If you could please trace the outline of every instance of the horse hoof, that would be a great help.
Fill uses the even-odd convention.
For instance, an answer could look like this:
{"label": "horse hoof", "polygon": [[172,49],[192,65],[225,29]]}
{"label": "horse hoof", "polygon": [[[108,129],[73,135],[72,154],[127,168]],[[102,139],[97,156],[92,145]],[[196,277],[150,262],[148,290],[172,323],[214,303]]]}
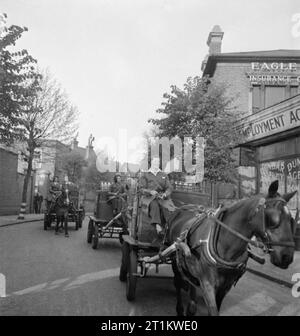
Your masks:
{"label": "horse hoof", "polygon": [[197,306],[195,302],[193,300],[191,303],[190,301],[187,307],[186,315],[189,316],[194,316],[196,314],[197,310]]}
{"label": "horse hoof", "polygon": [[69,237],[69,234],[65,234],[65,237]]}

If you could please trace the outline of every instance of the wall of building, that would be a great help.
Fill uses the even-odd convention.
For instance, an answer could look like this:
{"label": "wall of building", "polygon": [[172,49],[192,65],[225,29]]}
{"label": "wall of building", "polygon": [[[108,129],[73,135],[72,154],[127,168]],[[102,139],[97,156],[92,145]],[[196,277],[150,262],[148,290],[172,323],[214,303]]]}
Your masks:
{"label": "wall of building", "polygon": [[249,79],[246,75],[246,72],[250,71],[251,67],[250,63],[217,63],[215,71],[212,82],[226,86],[226,93],[228,97],[233,99],[232,107],[237,109],[237,112],[243,117],[250,113],[249,98],[250,87],[249,83]]}
{"label": "wall of building", "polygon": [[[7,215],[18,214],[20,209],[22,191],[23,187],[24,179],[24,175],[17,172],[18,163],[18,154],[4,149],[0,147],[0,215]],[[33,175],[28,185],[27,211],[32,213],[32,203],[34,190],[34,177]]]}

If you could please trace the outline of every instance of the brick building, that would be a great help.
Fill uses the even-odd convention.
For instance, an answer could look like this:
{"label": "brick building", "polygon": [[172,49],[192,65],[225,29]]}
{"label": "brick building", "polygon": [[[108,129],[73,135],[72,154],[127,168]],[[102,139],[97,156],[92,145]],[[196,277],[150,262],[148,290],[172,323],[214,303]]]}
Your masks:
{"label": "brick building", "polygon": [[227,87],[226,93],[233,99],[233,105],[240,118],[240,128],[245,137],[239,148],[239,169],[240,175],[239,196],[243,197],[258,192],[265,192],[268,185],[272,180],[279,179],[281,192],[298,190],[298,196],[293,199],[290,207],[294,210],[300,207],[300,61],[300,50],[278,50],[243,52],[222,53],[221,49],[224,33],[219,26],[215,26],[209,36],[207,42],[209,52],[202,64],[203,75],[209,76],[212,82],[223,84]]}
{"label": "brick building", "polygon": [[[20,211],[21,197],[25,174],[21,164],[20,156],[17,150],[13,148],[9,148],[5,146],[0,146],[0,215],[9,215],[16,214]],[[28,207],[28,211],[33,212],[33,199],[35,180],[35,173],[33,172],[29,182],[28,188],[27,201]]]}

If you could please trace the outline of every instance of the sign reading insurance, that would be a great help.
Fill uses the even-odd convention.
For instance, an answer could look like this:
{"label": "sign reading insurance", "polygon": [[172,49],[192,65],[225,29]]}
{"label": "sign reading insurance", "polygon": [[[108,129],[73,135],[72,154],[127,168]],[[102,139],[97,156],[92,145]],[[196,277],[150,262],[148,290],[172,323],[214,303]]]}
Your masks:
{"label": "sign reading insurance", "polygon": [[275,62],[269,63],[265,62],[261,63],[257,62],[251,62],[251,71],[247,74],[250,80],[251,84],[263,84],[261,83],[272,85],[298,85],[300,82],[300,78],[299,71],[297,68],[297,63],[291,63]]}

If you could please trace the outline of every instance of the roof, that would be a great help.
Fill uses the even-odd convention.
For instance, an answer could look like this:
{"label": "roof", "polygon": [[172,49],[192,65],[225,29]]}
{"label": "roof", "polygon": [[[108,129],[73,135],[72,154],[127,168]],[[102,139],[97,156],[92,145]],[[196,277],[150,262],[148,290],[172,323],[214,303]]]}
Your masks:
{"label": "roof", "polygon": [[275,50],[255,51],[239,52],[223,53],[219,55],[226,57],[228,56],[241,57],[246,57],[244,56],[251,57],[300,57],[300,50],[298,49],[277,49],[279,50]]}
{"label": "roof", "polygon": [[279,49],[277,50],[255,51],[239,52],[223,53],[208,55],[207,62],[203,71],[203,75],[210,75],[212,76],[215,70],[216,64],[219,62],[228,62],[232,63],[237,62],[252,62],[256,61],[275,62],[281,61],[288,62],[300,62],[300,49]]}

